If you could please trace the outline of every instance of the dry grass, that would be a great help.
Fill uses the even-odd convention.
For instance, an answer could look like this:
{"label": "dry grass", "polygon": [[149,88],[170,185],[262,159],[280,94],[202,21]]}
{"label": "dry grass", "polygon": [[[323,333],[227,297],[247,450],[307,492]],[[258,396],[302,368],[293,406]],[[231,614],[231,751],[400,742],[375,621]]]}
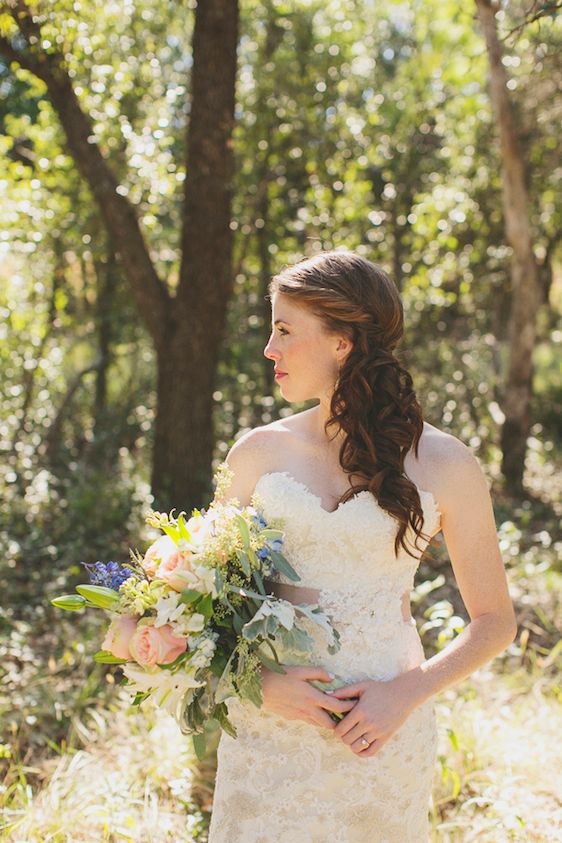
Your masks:
{"label": "dry grass", "polygon": [[3,839],[15,843],[31,843],[47,841],[123,841],[156,843],[200,840],[201,816],[191,809],[190,797],[193,756],[190,740],[182,736],[173,720],[165,713],[128,713],[124,701],[101,719],[98,714],[95,729],[89,724],[90,739],[83,749],[51,759],[42,765],[43,786],[35,795],[25,784],[25,775],[38,770],[22,770],[23,777],[12,795],[12,808],[3,815],[12,826]]}
{"label": "dry grass", "polygon": [[469,680],[441,695],[437,705],[440,730],[439,770],[434,781],[433,843],[503,843],[509,841],[551,843],[562,840],[562,758],[560,739],[562,732],[562,707],[559,687],[529,675],[521,669],[514,674],[499,676],[488,670],[477,671]]}
{"label": "dry grass", "polygon": [[[441,694],[436,704],[440,732],[439,761],[434,782],[432,843],[501,843],[517,841],[549,843],[562,840],[562,764],[560,750],[562,710],[558,685],[521,669],[505,676],[482,669],[456,688]],[[188,843],[205,840],[205,822],[191,802],[193,756],[189,739],[182,737],[174,722],[165,714],[128,714],[122,698],[110,713],[84,725],[84,748],[43,762],[39,771],[44,785],[35,793],[25,784],[26,768],[20,770],[21,780],[12,788],[10,809],[4,817],[16,826],[2,838],[13,843],[100,841],[129,841],[133,843]]]}

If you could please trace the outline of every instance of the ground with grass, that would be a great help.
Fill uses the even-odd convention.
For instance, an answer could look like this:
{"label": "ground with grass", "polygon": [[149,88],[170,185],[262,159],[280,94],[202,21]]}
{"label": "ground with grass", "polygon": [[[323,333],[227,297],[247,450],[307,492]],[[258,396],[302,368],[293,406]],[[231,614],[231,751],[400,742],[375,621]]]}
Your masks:
{"label": "ground with grass", "polygon": [[[204,765],[196,765],[191,743],[166,713],[130,708],[125,690],[117,684],[119,669],[91,663],[106,621],[103,617],[57,613],[49,604],[49,595],[62,591],[60,577],[42,582],[40,599],[29,599],[24,569],[0,567],[0,590],[13,596],[13,607],[0,611],[0,770],[1,840],[11,843],[127,841],[134,843],[205,843],[212,800],[214,764],[212,753]],[[559,626],[562,615],[561,541],[557,540],[560,514],[556,474],[542,475],[535,494],[518,503],[496,494],[494,501],[499,537],[518,618],[518,637],[505,653],[435,699],[440,736],[431,810],[431,843],[562,842],[562,760],[560,750],[562,727],[562,645]],[[466,621],[442,540],[438,540],[421,566],[412,604],[427,656],[446,645]],[[528,482],[531,489],[536,479],[531,472]]]}

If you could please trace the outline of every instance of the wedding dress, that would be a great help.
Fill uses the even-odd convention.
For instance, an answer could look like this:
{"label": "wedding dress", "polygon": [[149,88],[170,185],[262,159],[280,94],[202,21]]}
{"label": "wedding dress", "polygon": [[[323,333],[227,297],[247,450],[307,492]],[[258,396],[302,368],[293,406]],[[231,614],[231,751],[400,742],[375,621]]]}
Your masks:
{"label": "wedding dress", "polygon": [[[429,839],[428,807],[436,754],[437,732],[432,698],[416,708],[384,746],[373,757],[361,758],[329,730],[301,721],[281,717],[238,698],[228,700],[229,715],[238,732],[237,739],[222,732],[217,751],[218,765],[208,843],[423,843]],[[401,604],[402,593],[411,591],[419,559],[406,554],[401,546],[396,559],[393,546],[398,524],[365,489],[330,513],[321,504],[321,499],[288,472],[275,471],[260,476],[252,498],[257,511],[266,519],[283,519],[283,553],[302,579],[296,585],[320,590],[319,603],[340,633],[340,651],[328,654],[321,632],[305,618],[303,624],[316,641],[308,663],[323,667],[348,683],[371,679],[386,681],[424,661],[424,651],[413,619],[404,620]],[[441,515],[432,492],[418,489],[424,516],[424,532],[432,536],[438,531]],[[279,650],[279,660],[285,664],[298,663]],[[291,584],[282,574],[276,581]],[[420,538],[418,545],[424,549],[428,543]],[[414,533],[409,526],[406,538]]]}

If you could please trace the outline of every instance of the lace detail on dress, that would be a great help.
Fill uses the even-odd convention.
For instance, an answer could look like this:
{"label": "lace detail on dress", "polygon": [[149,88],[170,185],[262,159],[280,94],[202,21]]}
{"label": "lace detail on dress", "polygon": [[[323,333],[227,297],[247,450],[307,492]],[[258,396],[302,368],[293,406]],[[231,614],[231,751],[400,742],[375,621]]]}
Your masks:
{"label": "lace detail on dress", "polygon": [[[435,759],[437,734],[432,700],[417,708],[381,750],[372,758],[360,758],[329,730],[298,720],[288,720],[233,697],[228,703],[229,715],[239,734],[236,740],[222,733],[218,750],[218,769],[208,843],[324,843],[328,838],[335,843],[428,843],[428,804]],[[253,500],[257,510],[284,531],[283,553],[302,579],[296,585],[320,589],[319,604],[328,612],[339,631],[341,647],[337,654],[328,653],[323,635],[313,623],[303,620],[315,643],[308,662],[324,667],[350,683],[366,679],[388,680],[424,661],[424,653],[415,624],[402,618],[401,595],[411,589],[420,557],[412,557],[401,548],[397,559],[393,548],[397,522],[379,506],[367,489],[329,513],[323,508],[320,499],[287,472],[271,472],[259,478]],[[424,529],[431,535],[439,525],[440,513],[432,493],[419,490],[424,516]],[[279,650],[280,661],[289,665],[298,661],[294,653]],[[279,575],[279,582],[291,582]]]}

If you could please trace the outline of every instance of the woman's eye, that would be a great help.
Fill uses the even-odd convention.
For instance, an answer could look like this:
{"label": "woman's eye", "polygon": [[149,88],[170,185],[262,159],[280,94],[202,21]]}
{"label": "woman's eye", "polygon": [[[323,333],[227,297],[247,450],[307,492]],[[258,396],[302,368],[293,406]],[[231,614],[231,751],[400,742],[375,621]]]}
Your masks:
{"label": "woman's eye", "polygon": [[288,333],[289,332],[282,328],[279,328],[279,332],[283,334],[283,335],[288,334]]}

